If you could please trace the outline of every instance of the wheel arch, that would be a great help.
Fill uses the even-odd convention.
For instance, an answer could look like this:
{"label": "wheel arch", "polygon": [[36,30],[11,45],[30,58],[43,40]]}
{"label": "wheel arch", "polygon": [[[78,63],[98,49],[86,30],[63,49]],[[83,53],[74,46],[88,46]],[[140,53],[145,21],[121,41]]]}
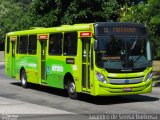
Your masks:
{"label": "wheel arch", "polygon": [[69,72],[67,72],[64,77],[64,89],[67,89],[67,84],[69,80],[73,81],[74,83],[74,79],[71,73]]}

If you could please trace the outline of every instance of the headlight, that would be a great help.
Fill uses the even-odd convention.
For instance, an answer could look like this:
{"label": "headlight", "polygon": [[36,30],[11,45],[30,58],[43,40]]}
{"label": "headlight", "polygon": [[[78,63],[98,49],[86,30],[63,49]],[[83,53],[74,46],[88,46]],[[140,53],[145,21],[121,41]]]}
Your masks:
{"label": "headlight", "polygon": [[107,82],[105,78],[101,73],[97,72],[96,73],[96,78],[101,82],[105,83],[106,85]]}
{"label": "headlight", "polygon": [[147,81],[151,79],[152,77],[152,72],[148,73],[148,75],[146,76],[146,80],[144,81]]}

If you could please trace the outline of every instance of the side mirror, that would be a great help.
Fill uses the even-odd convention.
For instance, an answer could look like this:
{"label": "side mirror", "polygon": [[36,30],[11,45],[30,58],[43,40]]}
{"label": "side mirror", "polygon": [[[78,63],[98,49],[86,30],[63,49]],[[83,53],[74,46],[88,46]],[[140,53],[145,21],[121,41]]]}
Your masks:
{"label": "side mirror", "polygon": [[94,42],[94,50],[96,51],[98,48],[98,43],[96,39]]}

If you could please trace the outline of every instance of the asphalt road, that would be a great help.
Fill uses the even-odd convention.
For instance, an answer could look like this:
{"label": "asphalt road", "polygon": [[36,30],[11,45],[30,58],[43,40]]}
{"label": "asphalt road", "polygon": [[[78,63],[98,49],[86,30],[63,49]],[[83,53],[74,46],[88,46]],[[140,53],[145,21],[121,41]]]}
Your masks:
{"label": "asphalt road", "polygon": [[[4,71],[4,65],[0,63],[0,97],[6,98],[8,99],[21,101],[27,103],[31,103],[31,104],[43,106],[49,108],[53,108],[58,110],[62,110],[74,114],[54,114],[42,115],[44,114],[38,115],[33,113],[32,115],[27,114],[21,115],[20,115],[19,119],[24,119],[24,120],[28,119],[32,120],[33,119],[41,120],[48,119],[52,120],[53,119],[57,120],[60,119],[70,120],[71,119],[77,119],[75,120],[85,119],[89,120],[91,116],[89,115],[92,114],[145,114],[160,114],[160,87],[153,87],[153,89],[152,93],[150,93],[143,95],[122,96],[110,97],[94,97],[87,95],[81,95],[81,98],[78,100],[73,100],[69,98],[66,92],[66,91],[58,89],[50,88],[44,86],[34,85],[30,85],[29,88],[25,89],[20,86],[20,81],[14,80],[16,79],[11,79],[6,77]],[[12,105],[10,105],[11,110],[12,109]]]}

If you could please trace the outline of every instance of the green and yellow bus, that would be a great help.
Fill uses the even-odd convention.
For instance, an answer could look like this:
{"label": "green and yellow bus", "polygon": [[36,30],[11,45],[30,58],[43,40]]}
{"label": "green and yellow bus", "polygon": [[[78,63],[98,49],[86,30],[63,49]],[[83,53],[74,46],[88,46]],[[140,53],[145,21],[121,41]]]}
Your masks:
{"label": "green and yellow bus", "polygon": [[65,25],[57,27],[48,28],[38,27],[27,30],[11,32],[6,34],[5,51],[5,70],[8,77],[13,77],[21,81],[22,87],[27,87],[28,83],[32,83],[63,89],[67,89],[69,96],[74,99],[78,98],[78,93],[84,93],[96,96],[106,96],[127,95],[148,93],[152,91],[152,64],[151,45],[145,25],[134,23],[106,22],[97,22],[95,23],[85,24]]}

